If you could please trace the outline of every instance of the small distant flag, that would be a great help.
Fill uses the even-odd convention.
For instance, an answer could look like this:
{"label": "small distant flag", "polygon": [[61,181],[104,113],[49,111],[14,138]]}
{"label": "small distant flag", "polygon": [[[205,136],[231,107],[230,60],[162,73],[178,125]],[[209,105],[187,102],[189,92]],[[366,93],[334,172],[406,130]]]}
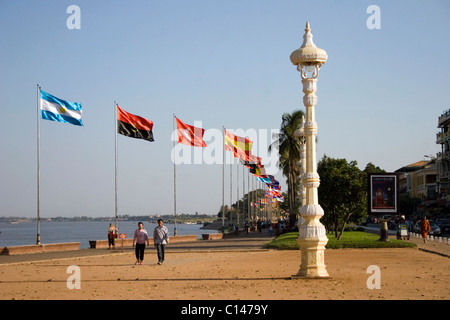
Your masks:
{"label": "small distant flag", "polygon": [[196,147],[206,147],[207,145],[203,140],[203,136],[205,131],[204,129],[195,127],[191,125],[186,124],[175,117],[177,126],[178,139],[178,143],[180,143]]}
{"label": "small distant flag", "polygon": [[268,179],[268,178],[261,176],[256,176],[256,180],[264,183],[267,183]]}
{"label": "small distant flag", "polygon": [[44,91],[40,90],[40,110],[41,118],[47,120],[60,122],[74,124],[72,125],[84,126],[81,119],[82,111],[82,107],[80,103],[75,102],[71,102],[60,99]]}
{"label": "small distant flag", "polygon": [[117,105],[117,132],[125,136],[134,138],[147,140],[151,142],[154,141],[152,129],[153,127],[153,122],[149,120],[139,116],[131,114],[127,112],[122,109]]}

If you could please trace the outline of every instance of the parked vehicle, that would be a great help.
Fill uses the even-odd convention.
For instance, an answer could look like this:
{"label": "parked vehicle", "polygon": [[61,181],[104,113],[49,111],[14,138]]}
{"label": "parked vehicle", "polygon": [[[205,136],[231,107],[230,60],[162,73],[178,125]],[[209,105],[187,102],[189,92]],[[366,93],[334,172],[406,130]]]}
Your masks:
{"label": "parked vehicle", "polygon": [[441,219],[443,220],[438,220],[437,222],[441,231],[441,234],[450,234],[450,219]]}

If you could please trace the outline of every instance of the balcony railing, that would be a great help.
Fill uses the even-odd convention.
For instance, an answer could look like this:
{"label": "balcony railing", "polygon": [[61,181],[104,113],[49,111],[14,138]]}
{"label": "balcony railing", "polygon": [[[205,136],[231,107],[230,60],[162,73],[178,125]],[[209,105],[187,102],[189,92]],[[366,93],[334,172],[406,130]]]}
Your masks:
{"label": "balcony railing", "polygon": [[436,134],[436,144],[442,144],[442,143],[450,138],[450,131],[448,132],[440,132]]}
{"label": "balcony railing", "polygon": [[450,109],[446,110],[445,110],[441,116],[439,116],[438,120],[438,124],[439,126],[446,122],[446,121],[450,119]]}

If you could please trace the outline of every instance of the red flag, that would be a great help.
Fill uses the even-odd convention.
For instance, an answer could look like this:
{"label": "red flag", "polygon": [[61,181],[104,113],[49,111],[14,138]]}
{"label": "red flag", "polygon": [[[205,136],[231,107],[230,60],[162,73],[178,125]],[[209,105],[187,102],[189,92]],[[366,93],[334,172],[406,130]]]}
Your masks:
{"label": "red flag", "polygon": [[206,143],[203,140],[204,129],[195,127],[184,123],[177,118],[176,118],[178,138],[178,143],[182,143],[187,145],[199,147],[206,147]]}

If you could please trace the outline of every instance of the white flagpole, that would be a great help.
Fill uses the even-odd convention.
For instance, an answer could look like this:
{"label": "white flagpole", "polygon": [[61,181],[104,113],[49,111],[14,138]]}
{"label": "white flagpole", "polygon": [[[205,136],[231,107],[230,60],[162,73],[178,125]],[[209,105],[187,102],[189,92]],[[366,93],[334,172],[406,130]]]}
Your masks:
{"label": "white flagpole", "polygon": [[36,245],[40,245],[40,112],[40,91],[41,87],[37,83],[37,230]]}
{"label": "white flagpole", "polygon": [[224,231],[224,222],[225,216],[224,199],[224,177],[225,159],[225,129],[223,125],[223,158],[222,177],[222,231]]}
{"label": "white flagpole", "polygon": [[244,221],[243,222],[245,225],[245,213],[244,215],[245,210],[244,205],[245,189],[245,167],[246,166],[242,165],[242,186],[243,198],[242,215]]}
{"label": "white flagpole", "polygon": [[245,225],[245,210],[244,205],[245,189],[245,167],[246,166],[242,165],[242,186],[243,198],[242,215],[244,221],[243,222]]}
{"label": "white flagpole", "polygon": [[[176,143],[176,139],[177,135],[175,135],[173,142],[173,148],[174,156],[173,160],[174,164],[173,170],[174,174],[174,236],[177,236],[176,219],[176,175],[176,149],[175,151]],[[176,117],[174,113],[173,115],[173,132],[175,132],[175,121]]]}
{"label": "white flagpole", "polygon": [[248,200],[248,212],[247,217],[248,215],[248,220],[250,223],[251,211],[251,205],[250,188],[250,168],[248,168],[247,182]]}
{"label": "white flagpole", "polygon": [[233,159],[234,158],[230,157],[231,161],[230,162],[230,224],[232,224],[233,223],[232,218],[232,181],[232,171]]}
{"label": "white flagpole", "polygon": [[237,203],[236,207],[237,223],[237,231],[239,228],[239,199],[240,201],[239,194],[239,161],[238,163],[236,172],[237,180],[236,188],[237,190]]}
{"label": "white flagpole", "polygon": [[114,124],[115,132],[115,182],[115,226],[118,230],[118,197],[117,193],[118,185],[118,178],[117,174],[118,164],[118,136],[117,138],[118,132],[118,124],[117,109],[117,105],[116,101],[114,101],[114,105],[115,125]]}
{"label": "white flagpole", "polygon": [[256,215],[256,208],[255,204],[256,200],[255,185],[255,177],[253,173],[251,177],[252,185],[252,197],[253,201],[252,216],[252,220],[254,220]]}

